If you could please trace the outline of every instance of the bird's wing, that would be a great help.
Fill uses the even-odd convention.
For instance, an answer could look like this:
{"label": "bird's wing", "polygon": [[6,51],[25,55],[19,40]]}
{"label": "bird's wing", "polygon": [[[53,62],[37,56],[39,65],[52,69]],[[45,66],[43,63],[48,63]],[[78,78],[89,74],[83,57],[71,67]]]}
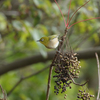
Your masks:
{"label": "bird's wing", "polygon": [[48,37],[50,38],[48,39],[52,40],[59,37],[57,36],[59,35],[53,35]]}

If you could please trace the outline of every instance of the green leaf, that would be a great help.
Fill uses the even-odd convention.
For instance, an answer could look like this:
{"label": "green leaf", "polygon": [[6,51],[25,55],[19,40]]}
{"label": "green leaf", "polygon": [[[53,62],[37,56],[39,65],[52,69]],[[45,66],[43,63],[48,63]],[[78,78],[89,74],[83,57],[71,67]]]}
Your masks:
{"label": "green leaf", "polygon": [[2,31],[6,29],[7,23],[6,18],[4,14],[0,12],[0,31]]}
{"label": "green leaf", "polygon": [[100,39],[97,33],[94,33],[93,36],[96,44],[97,42],[97,44],[100,43]]}
{"label": "green leaf", "polygon": [[15,21],[12,21],[12,24],[14,27],[15,28],[18,30],[22,30],[22,26],[23,27],[21,22],[17,20],[13,20]]}
{"label": "green leaf", "polygon": [[47,35],[48,34],[48,30],[47,30],[46,26],[45,26],[41,24],[40,24],[36,26],[43,34]]}

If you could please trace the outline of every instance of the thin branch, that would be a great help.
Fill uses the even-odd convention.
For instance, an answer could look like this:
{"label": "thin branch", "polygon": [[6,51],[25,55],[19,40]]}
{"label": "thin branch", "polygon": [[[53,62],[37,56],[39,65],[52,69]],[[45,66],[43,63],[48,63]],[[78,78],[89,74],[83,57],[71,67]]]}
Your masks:
{"label": "thin branch", "polygon": [[[73,14],[68,23],[70,24],[70,22],[78,10],[87,4],[90,0],[88,0],[88,1],[76,10]],[[69,27],[70,28],[72,25]]]}
{"label": "thin branch", "polygon": [[13,87],[7,94],[9,96],[15,89],[22,81],[36,75],[44,71],[48,68],[50,67],[48,66],[44,68],[30,75],[25,77],[21,77],[20,79]]}
{"label": "thin branch", "polygon": [[96,58],[97,62],[98,72],[98,91],[97,100],[100,100],[100,97],[99,99],[100,96],[99,97],[100,94],[100,69],[99,58],[97,53],[95,53]]}
{"label": "thin branch", "polygon": [[[74,27],[71,27],[71,28],[68,33],[68,37],[70,40],[71,35],[74,34]],[[77,13],[76,14],[72,23],[73,23],[77,22],[78,16],[81,14],[79,12]]]}
{"label": "thin branch", "polygon": [[89,81],[84,82],[86,83],[80,84],[75,82],[73,78],[72,78],[70,74],[68,74],[71,79],[73,83],[74,84],[79,86],[83,86]]}
{"label": "thin branch", "polygon": [[55,61],[58,56],[59,52],[60,52],[66,37],[68,30],[67,32],[67,28],[66,27],[64,35],[61,37],[61,42],[59,43],[58,50],[55,55],[55,57],[54,57],[51,65],[50,66],[49,75],[47,89],[46,100],[49,100],[50,87],[51,81],[51,77],[52,73],[53,65]]}
{"label": "thin branch", "polygon": [[62,12],[56,0],[54,0],[58,7],[60,11],[64,21],[65,25],[66,27],[66,24],[67,26],[66,21]]}
{"label": "thin branch", "polygon": [[47,90],[46,99],[47,100],[49,99],[49,95],[50,89],[51,78],[53,66],[51,65],[50,67],[48,80]]}
{"label": "thin branch", "polygon": [[7,96],[3,89],[1,85],[0,86],[0,87],[4,97],[5,98],[1,99],[0,100],[7,100]]}
{"label": "thin branch", "polygon": [[78,23],[90,20],[95,19],[100,19],[100,17],[94,17],[96,18],[91,18],[79,21],[75,23],[68,27],[69,30],[73,25],[74,25]]}
{"label": "thin branch", "polygon": [[66,27],[68,27],[69,23],[68,24],[69,18],[70,8],[71,4],[71,0],[70,1],[68,12],[68,15]]}

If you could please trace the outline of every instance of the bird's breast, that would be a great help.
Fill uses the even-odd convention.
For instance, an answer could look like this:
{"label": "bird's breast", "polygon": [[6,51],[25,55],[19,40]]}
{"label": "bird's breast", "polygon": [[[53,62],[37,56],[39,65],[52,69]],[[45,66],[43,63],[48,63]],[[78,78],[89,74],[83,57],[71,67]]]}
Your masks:
{"label": "bird's breast", "polygon": [[49,45],[45,45],[47,48],[52,49],[56,48],[59,44],[58,38],[53,38],[55,39],[50,40],[48,44]]}

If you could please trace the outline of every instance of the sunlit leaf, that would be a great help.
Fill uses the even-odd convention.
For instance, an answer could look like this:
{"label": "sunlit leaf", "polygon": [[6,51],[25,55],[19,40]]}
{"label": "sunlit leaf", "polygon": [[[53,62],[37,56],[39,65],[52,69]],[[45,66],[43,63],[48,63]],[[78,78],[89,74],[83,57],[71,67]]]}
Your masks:
{"label": "sunlit leaf", "polygon": [[4,30],[6,28],[7,24],[5,15],[2,13],[0,13],[0,31]]}
{"label": "sunlit leaf", "polygon": [[45,35],[47,35],[48,34],[48,30],[47,30],[46,26],[40,24],[36,27]]}
{"label": "sunlit leaf", "polygon": [[95,43],[98,43],[96,44],[100,43],[100,39],[97,33],[95,33],[94,32],[93,37],[95,41]]}
{"label": "sunlit leaf", "polygon": [[15,28],[15,29],[20,30],[22,30],[22,26],[23,27],[20,21],[14,20],[16,21],[12,21],[12,23]]}

